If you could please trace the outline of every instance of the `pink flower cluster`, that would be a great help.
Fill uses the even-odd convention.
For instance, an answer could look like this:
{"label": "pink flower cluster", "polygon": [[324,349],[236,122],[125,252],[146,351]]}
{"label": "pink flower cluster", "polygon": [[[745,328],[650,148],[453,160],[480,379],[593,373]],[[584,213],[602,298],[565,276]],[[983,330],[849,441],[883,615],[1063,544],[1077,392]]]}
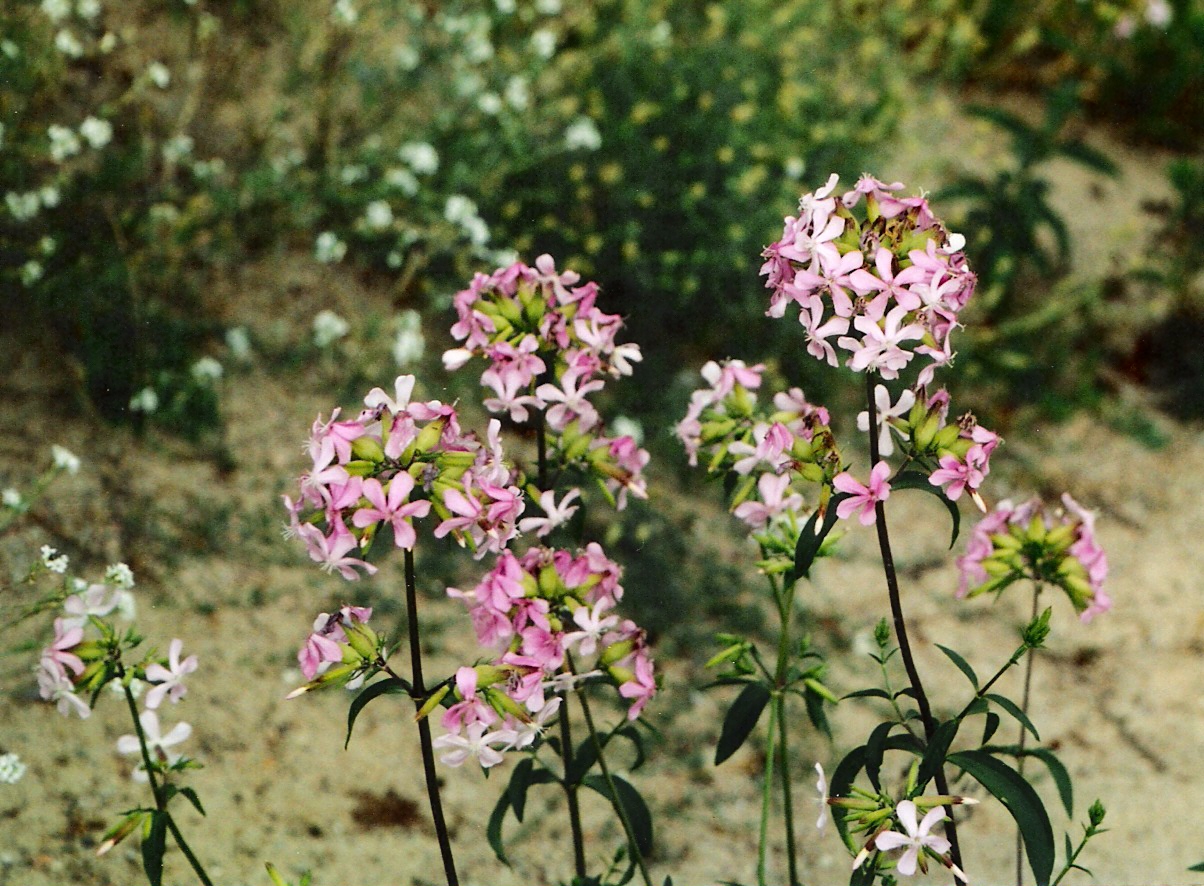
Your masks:
{"label": "pink flower cluster", "polygon": [[341,682],[349,688],[356,688],[363,683],[367,675],[368,664],[352,646],[345,628],[355,630],[354,625],[366,625],[373,611],[369,607],[347,606],[334,613],[320,613],[315,620],[312,630],[298,654],[298,662],[303,675],[311,683],[328,672],[334,663],[347,664],[350,668]]}
{"label": "pink flower cluster", "polygon": [[979,506],[985,509],[977,493],[990,470],[990,458],[1001,441],[998,435],[978,423],[972,414],[966,413],[952,425],[948,424],[949,396],[943,387],[926,400],[926,412],[913,431],[913,440],[917,450],[923,453],[935,453],[938,460],[938,468],[930,474],[929,483],[942,487],[950,500],[956,501],[967,491]]}
{"label": "pink flower cluster", "polygon": [[1063,494],[1061,508],[1047,509],[1037,497],[1016,506],[1009,501],[1002,501],[976,525],[965,555],[957,559],[961,575],[957,595],[961,597],[1001,591],[1015,581],[1025,579],[1059,586],[1066,592],[1083,623],[1110,609],[1112,602],[1103,587],[1108,571],[1107,556],[1095,537],[1095,514],[1083,508],[1068,494]]}
{"label": "pink flower cluster", "polygon": [[767,315],[781,318],[790,303],[798,304],[810,355],[835,367],[841,364],[836,348],[846,352],[844,364],[855,371],[872,371],[892,380],[918,353],[930,359],[919,375],[921,385],[930,382],[936,367],[952,360],[950,334],[977,281],[967,265],[962,235],[949,233],[933,215],[924,197],[898,197],[902,183],[886,184],[867,175],[841,197],[833,196],[838,179],[834,173],[823,188],[801,197],[798,217],[786,217],[782,238],[765,249],[762,273],[772,294]]}
{"label": "pink flower cluster", "polygon": [[[607,676],[630,703],[627,716],[634,721],[656,690],[653,665],[642,629],[611,612],[622,597],[621,570],[595,542],[575,553],[563,549],[533,548],[519,557],[506,550],[493,568],[472,591],[449,589],[447,594],[466,603],[480,643],[496,652],[491,665],[460,669],[456,676],[455,702],[441,718],[448,733],[435,743],[450,752],[443,760],[455,766],[472,754],[486,767],[500,761],[499,750],[529,746],[560,703],[558,696],[582,677]],[[590,671],[576,676],[567,661],[570,653],[589,663]]]}
{"label": "pink flower cluster", "polygon": [[701,370],[708,387],[693,391],[686,417],[676,426],[676,434],[684,444],[691,464],[696,466],[700,454],[710,455],[710,471],[732,471],[741,478],[733,504],[733,514],[757,531],[764,529],[781,515],[794,514],[803,507],[803,497],[794,488],[797,480],[820,483],[838,472],[841,462],[828,426],[830,419],[827,409],[809,403],[798,387],[773,396],[773,412],[758,408],[756,391],[762,386],[763,365],[748,366],[738,359],[720,363],[709,361]]}
{"label": "pink flower cluster", "polygon": [[329,572],[337,571],[347,580],[358,579],[357,568],[371,574],[377,569],[360,556],[384,527],[391,529],[394,546],[410,550],[417,540],[413,522],[434,512],[442,520],[433,530],[436,538],[451,534],[474,549],[478,558],[488,552],[501,550],[517,532],[517,521],[524,508],[522,495],[502,454],[499,422],[491,422],[485,443],[461,430],[454,407],[437,401],[411,402],[414,376],[397,377],[393,397],[376,387],[364,398],[365,407],[355,419],[339,421],[337,408],[328,421],[315,421],[307,448],[313,465],[301,478],[298,500],[284,496],[292,534],[304,540],[312,559]]}
{"label": "pink flower cluster", "polygon": [[[600,435],[602,420],[589,397],[603,389],[606,378],[632,375],[632,364],[642,359],[638,345],[617,342],[623,324],[620,316],[601,311],[596,305],[597,283],[582,283],[574,271],[557,272],[553,259],[545,254],[537,258],[534,269],[519,261],[490,275],[477,274],[468,288],[453,298],[458,317],[450,332],[464,345],[447,351],[443,357],[445,367],[455,371],[477,355],[489,361],[480,381],[492,394],[483,401],[487,409],[517,422],[529,422],[533,411],[544,416],[548,429],[562,436],[559,447],[561,456],[569,455],[603,480],[620,509],[629,494],[646,499],[646,486],[642,471],[649,457],[629,436],[610,438]],[[586,447],[573,446],[571,442],[589,437]]]}

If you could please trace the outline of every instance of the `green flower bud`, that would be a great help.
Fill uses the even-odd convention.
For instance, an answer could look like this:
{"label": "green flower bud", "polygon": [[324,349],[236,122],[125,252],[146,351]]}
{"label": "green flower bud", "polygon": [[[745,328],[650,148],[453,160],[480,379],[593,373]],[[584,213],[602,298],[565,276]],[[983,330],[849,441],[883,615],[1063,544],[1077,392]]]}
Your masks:
{"label": "green flower bud", "polygon": [[418,434],[413,444],[413,448],[418,452],[425,452],[434,448],[438,443],[443,433],[446,422],[441,418],[434,420],[425,426]]}
{"label": "green flower bud", "polygon": [[350,647],[364,662],[375,661],[381,646],[381,641],[377,634],[366,624],[359,622],[352,622],[342,626]]}
{"label": "green flower bud", "polygon": [[364,460],[379,464],[385,460],[385,454],[380,442],[374,437],[365,435],[353,440],[351,448],[352,454],[358,459]]}
{"label": "green flower bud", "polygon": [[443,700],[451,690],[451,686],[445,683],[435,690],[418,709],[415,714],[415,722],[428,716],[436,708],[440,705]]}

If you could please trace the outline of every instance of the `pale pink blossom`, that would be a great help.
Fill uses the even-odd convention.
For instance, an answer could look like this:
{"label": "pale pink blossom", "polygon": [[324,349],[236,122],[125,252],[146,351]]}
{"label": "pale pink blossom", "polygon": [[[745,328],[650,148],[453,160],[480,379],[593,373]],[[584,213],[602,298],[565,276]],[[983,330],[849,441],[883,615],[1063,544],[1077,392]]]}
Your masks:
{"label": "pale pink blossom", "polygon": [[[163,766],[170,766],[180,759],[181,755],[168,749],[186,740],[191,734],[192,728],[190,724],[183,722],[177,723],[166,735],[162,734],[158,716],[154,710],[144,710],[139,717],[148,752],[153,762]],[[126,755],[141,755],[141,745],[137,735],[127,734],[118,738],[116,746],[119,753]],[[133,773],[133,778],[137,781],[144,782],[149,779],[143,763],[139,762]]]}
{"label": "pale pink blossom", "polygon": [[833,478],[833,486],[840,492],[848,493],[850,497],[843,500],[837,505],[837,514],[840,519],[847,519],[856,513],[859,517],[859,522],[866,527],[876,521],[876,503],[888,499],[891,489],[888,479],[890,472],[890,465],[884,461],[879,461],[872,470],[868,487],[857,481],[851,474],[844,472]]}
{"label": "pale pink blossom", "polygon": [[145,700],[146,708],[157,709],[165,698],[169,698],[173,703],[179,701],[188,691],[183,681],[187,675],[196,671],[198,666],[197,657],[193,654],[181,661],[182,641],[177,638],[172,640],[169,646],[168,667],[156,662],[148,666],[145,672],[147,681],[155,684],[148,692]]}

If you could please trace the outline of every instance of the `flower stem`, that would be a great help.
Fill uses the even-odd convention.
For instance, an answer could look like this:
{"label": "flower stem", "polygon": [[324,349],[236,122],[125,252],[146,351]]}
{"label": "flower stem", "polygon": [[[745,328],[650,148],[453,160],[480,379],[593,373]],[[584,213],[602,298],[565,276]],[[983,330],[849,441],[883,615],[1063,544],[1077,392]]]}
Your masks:
{"label": "flower stem", "polygon": [[163,787],[156,776],[133,694],[124,679],[125,673],[124,668],[118,663],[118,674],[122,681],[123,690],[134,725],[135,733],[138,739],[145,769],[158,812],[163,818],[174,839],[193,869],[203,886],[213,886],[212,882],[201,864],[191,849],[168,811]]}
{"label": "flower stem", "polygon": [[584,840],[581,822],[578,795],[578,784],[568,782],[567,775],[573,768],[574,753],[568,705],[564,704],[559,709],[559,722],[561,737],[561,756],[566,777],[562,783],[566,797],[573,848],[575,874],[578,879],[586,878],[586,866],[584,850]]}
{"label": "flower stem", "polygon": [[791,778],[790,774],[785,711],[785,695],[779,695],[776,700],[780,709],[778,714],[779,736],[779,748],[783,799],[784,821],[787,845],[788,886],[798,886],[797,853],[794,825]]}
{"label": "flower stem", "polygon": [[[631,820],[618,792],[616,784],[605,759],[603,746],[592,716],[584,687],[577,685],[575,692],[583,710],[588,730],[595,748],[597,759],[612,800],[625,832],[633,856],[646,886],[653,886],[642,852],[639,847]],[[566,652],[566,658],[571,672],[576,674],[576,669],[571,656]]]}
{"label": "flower stem", "polygon": [[[428,716],[417,720],[427,792],[448,886],[459,886],[449,834],[442,808]],[[406,598],[413,694],[416,705],[421,705],[425,699],[426,691],[423,678],[413,550],[406,549],[404,553]]]}
{"label": "flower stem", "polygon": [[[1021,709],[1027,718],[1029,706],[1034,654],[1035,650],[1031,650],[1025,665],[1025,671]],[[1017,886],[1024,886],[1024,860],[1022,835],[1018,827],[1015,844],[1016,876]],[[1017,767],[1018,774],[1023,777],[1026,759],[1023,752],[1026,744],[1027,731],[1023,723],[1019,727]],[[1040,582],[1034,582],[1032,613],[1030,617],[1030,623],[1037,618],[1039,595],[1041,591],[1041,586]]]}
{"label": "flower stem", "polygon": [[770,704],[770,719],[767,730],[765,754],[765,771],[762,796],[762,804],[758,848],[758,861],[757,870],[758,886],[767,886],[767,836],[772,795],[775,746],[775,731],[778,714],[777,696]]}
{"label": "flower stem", "polygon": [[[875,506],[877,534],[896,636],[904,666],[918,707],[927,741],[931,741],[935,731],[935,724],[928,699],[921,682],[911,650],[902,609],[900,591],[891,549],[883,501],[876,501]],[[875,375],[867,371],[866,380],[870,458],[872,468],[880,459],[877,425],[877,413],[874,392]],[[953,863],[963,870],[952,807],[945,806],[948,819],[945,830]],[[939,794],[948,795],[949,789],[943,765],[936,768],[935,780]]]}
{"label": "flower stem", "polygon": [[790,635],[795,597],[793,585],[787,582],[779,589],[775,583],[774,590],[778,603],[780,622],[780,633],[775,682],[778,691],[771,702],[777,706],[778,736],[783,798],[783,807],[788,869],[788,886],[794,886],[798,883],[797,854],[793,815],[793,808],[785,711],[785,695],[781,692],[786,681],[790,657],[791,639]]}

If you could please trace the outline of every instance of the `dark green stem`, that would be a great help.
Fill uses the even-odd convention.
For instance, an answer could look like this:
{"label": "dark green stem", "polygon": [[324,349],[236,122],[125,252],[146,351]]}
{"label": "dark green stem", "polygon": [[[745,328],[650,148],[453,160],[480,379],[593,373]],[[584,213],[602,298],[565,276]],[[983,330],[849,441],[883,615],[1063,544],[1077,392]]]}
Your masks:
{"label": "dark green stem", "polygon": [[568,707],[567,703],[561,705],[559,712],[559,722],[561,737],[561,756],[566,777],[562,782],[568,808],[574,859],[574,868],[577,877],[583,879],[586,875],[586,869],[583,832],[581,823],[577,784],[569,782],[567,775],[573,768],[574,755]]}
{"label": "dark green stem", "polygon": [[[575,689],[575,693],[580,703],[595,750],[599,766],[628,841],[634,859],[641,873],[645,886],[652,886],[651,879],[644,858],[637,841],[634,829],[627,811],[618,792],[617,787],[605,758],[603,745],[593,719],[584,687],[579,685]],[[571,673],[576,674],[576,668],[571,655],[566,652],[566,659]]]}
{"label": "dark green stem", "polygon": [[[417,720],[427,792],[448,886],[459,886],[449,834],[442,807],[428,716]],[[423,678],[413,550],[404,550],[406,600],[411,663],[412,691],[415,704],[420,705],[425,701],[426,691]]]}
{"label": "dark green stem", "polygon": [[157,811],[161,815],[178,846],[193,869],[203,886],[213,886],[212,882],[201,864],[193,852],[167,809],[167,802],[164,789],[156,774],[133,694],[125,680],[124,667],[118,664],[118,675],[122,682],[123,691],[134,725],[135,733],[138,739],[144,766],[153,795]]}
{"label": "dark green stem", "polygon": [[774,584],[774,592],[778,602],[780,622],[780,631],[777,666],[775,675],[776,693],[772,702],[777,706],[777,715],[779,735],[779,753],[781,764],[781,777],[789,886],[794,886],[798,883],[796,838],[794,829],[792,792],[788,748],[784,687],[789,666],[791,640],[790,635],[795,597],[793,585],[786,583],[780,589]]}
{"label": "dark green stem", "polygon": [[[1027,718],[1028,714],[1034,656],[1030,654],[1025,664],[1025,671],[1021,709]],[[1024,859],[1022,835],[1017,827],[1015,847],[1016,871],[1016,878],[1017,886],[1024,886]],[[1026,745],[1027,731],[1023,723],[1019,727],[1018,747],[1020,752],[1017,758],[1017,772],[1023,778],[1026,759],[1023,753]],[[1034,589],[1030,625],[1037,617],[1039,596],[1041,589],[1040,582],[1034,582]]]}
{"label": "dark green stem", "polygon": [[[918,707],[927,741],[931,743],[935,730],[935,723],[927,696],[923,688],[910,646],[901,604],[901,596],[892,554],[883,501],[877,501],[875,505],[876,525],[881,557],[886,580],[893,622],[902,660]],[[866,372],[866,386],[871,470],[880,461],[876,404],[874,396],[875,374]],[[947,805],[944,810],[949,818],[945,829],[953,863],[963,870],[952,807]],[[935,779],[938,791],[943,796],[950,793],[942,764],[936,768]]]}

